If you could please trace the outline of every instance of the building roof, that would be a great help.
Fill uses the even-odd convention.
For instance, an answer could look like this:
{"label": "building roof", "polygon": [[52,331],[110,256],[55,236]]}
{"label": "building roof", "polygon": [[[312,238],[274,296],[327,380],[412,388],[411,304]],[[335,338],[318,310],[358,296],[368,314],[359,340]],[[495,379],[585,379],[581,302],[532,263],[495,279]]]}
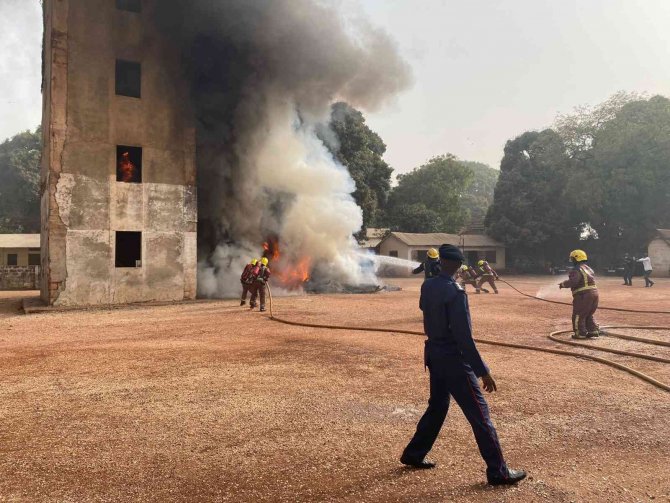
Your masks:
{"label": "building roof", "polygon": [[408,246],[428,246],[437,247],[445,243],[457,246],[463,245],[468,248],[477,247],[503,247],[503,244],[486,235],[474,234],[465,234],[461,235],[442,233],[413,233],[391,232],[388,236],[393,236]]}
{"label": "building roof", "polygon": [[670,240],[670,229],[657,229],[657,231],[660,237],[665,240]]}
{"label": "building roof", "polygon": [[383,239],[391,230],[387,228],[366,228],[366,238],[359,243],[360,247],[365,248],[376,248],[380,244]]}
{"label": "building roof", "polygon": [[40,234],[0,234],[0,248],[40,248]]}

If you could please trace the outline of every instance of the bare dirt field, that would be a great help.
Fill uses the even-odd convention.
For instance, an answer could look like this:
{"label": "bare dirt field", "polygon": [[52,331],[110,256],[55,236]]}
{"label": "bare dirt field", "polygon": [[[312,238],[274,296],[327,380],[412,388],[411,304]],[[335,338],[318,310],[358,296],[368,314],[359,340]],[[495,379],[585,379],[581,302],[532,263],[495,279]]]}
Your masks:
{"label": "bare dirt field", "polygon": [[[239,308],[234,301],[22,315],[18,307],[23,293],[0,293],[0,501],[162,501],[335,501],[612,502],[669,501],[670,394],[613,368],[580,359],[479,344],[500,389],[488,399],[509,465],[528,470],[529,478],[514,488],[490,488],[485,485],[484,467],[468,425],[458,407],[454,405],[431,456],[439,468],[427,472],[404,469],[397,460],[426,405],[428,377],[422,366],[423,339],[419,336],[292,327],[273,322],[267,315]],[[420,330],[419,280],[389,280],[404,290],[372,295],[311,295],[275,299],[275,307],[283,318],[309,322]],[[469,295],[476,337],[571,350],[546,338],[550,331],[569,327],[570,308],[526,299],[502,284],[500,295]],[[660,279],[652,289],[620,286],[620,279],[601,279],[601,305],[670,311],[670,280]],[[670,325],[670,315],[631,314],[600,311],[598,320],[605,325]],[[669,383],[669,364],[601,353],[606,356]],[[668,347],[643,348],[636,342],[604,338],[592,343],[670,357]],[[532,295],[543,285],[558,283],[558,278],[505,278]],[[670,332],[625,332],[670,341]],[[555,291],[555,298],[569,301],[569,293]]]}

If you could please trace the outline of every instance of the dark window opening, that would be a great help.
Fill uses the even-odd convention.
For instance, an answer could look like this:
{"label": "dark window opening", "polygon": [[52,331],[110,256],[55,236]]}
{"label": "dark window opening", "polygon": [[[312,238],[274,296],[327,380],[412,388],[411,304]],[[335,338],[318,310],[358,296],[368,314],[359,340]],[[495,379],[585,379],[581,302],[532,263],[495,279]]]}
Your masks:
{"label": "dark window opening", "polygon": [[130,268],[141,267],[141,258],[142,232],[134,232],[116,231],[115,267],[120,268]]}
{"label": "dark window opening", "polygon": [[418,262],[425,262],[427,259],[427,250],[417,250],[415,253],[415,260]]}
{"label": "dark window opening", "polygon": [[495,264],[497,261],[497,254],[495,250],[491,251],[486,251],[485,254],[485,259],[487,262]]}
{"label": "dark window opening", "polygon": [[466,254],[467,263],[472,266],[476,265],[478,261],[479,257],[477,252],[475,251],[468,251]]}
{"label": "dark window opening", "polygon": [[141,0],[116,0],[116,5],[117,9],[127,11],[138,13],[142,12],[142,4]]}
{"label": "dark window opening", "polygon": [[389,252],[389,256],[392,257],[398,257],[398,251],[396,250],[392,250],[390,251]]}
{"label": "dark window opening", "polygon": [[16,254],[8,254],[7,257],[7,265],[10,266],[17,266],[18,264],[18,255]]}
{"label": "dark window opening", "polygon": [[34,254],[32,253],[28,255],[28,265],[33,266],[37,266],[41,265],[40,256],[39,254]]}
{"label": "dark window opening", "polygon": [[116,76],[115,87],[117,95],[127,96],[137,98],[141,98],[141,64],[137,62],[133,62],[121,60],[116,60]]}
{"label": "dark window opening", "polygon": [[119,145],[117,148],[117,153],[116,157],[117,161],[116,176],[116,180],[119,182],[132,183],[142,183],[142,148],[129,146]]}

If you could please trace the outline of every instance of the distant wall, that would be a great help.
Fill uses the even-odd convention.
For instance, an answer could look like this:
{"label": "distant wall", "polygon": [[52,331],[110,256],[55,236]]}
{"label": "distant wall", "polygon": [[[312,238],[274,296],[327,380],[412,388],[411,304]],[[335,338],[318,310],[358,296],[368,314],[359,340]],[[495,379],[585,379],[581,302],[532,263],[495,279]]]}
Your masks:
{"label": "distant wall", "polygon": [[0,290],[39,290],[39,266],[0,266]]}
{"label": "distant wall", "polygon": [[648,248],[649,257],[651,260],[654,276],[662,276],[666,277],[670,275],[670,244],[661,239],[656,239],[651,242]]}

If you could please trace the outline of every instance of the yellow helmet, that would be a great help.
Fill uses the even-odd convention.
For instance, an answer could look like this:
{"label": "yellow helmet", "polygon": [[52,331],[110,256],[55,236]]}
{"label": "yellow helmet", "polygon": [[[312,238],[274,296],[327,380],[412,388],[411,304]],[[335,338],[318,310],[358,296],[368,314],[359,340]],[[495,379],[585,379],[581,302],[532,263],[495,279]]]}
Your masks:
{"label": "yellow helmet", "polygon": [[587,255],[583,250],[577,249],[578,250],[573,250],[570,254],[570,259],[576,262],[580,262],[588,260],[587,259]]}
{"label": "yellow helmet", "polygon": [[255,258],[251,260],[251,265],[254,266],[258,263],[258,259],[255,259]]}
{"label": "yellow helmet", "polygon": [[466,270],[468,269],[468,265],[464,264],[462,265],[461,265],[460,269],[462,270]]}
{"label": "yellow helmet", "polygon": [[267,257],[263,257],[261,260],[261,264],[264,266],[267,266],[269,262],[268,258]]}
{"label": "yellow helmet", "polygon": [[484,265],[485,261],[483,260],[479,260],[477,263],[477,265],[481,267],[482,266]]}
{"label": "yellow helmet", "polygon": [[434,248],[430,248],[427,253],[427,256],[432,259],[437,259],[439,256],[438,250]]}

